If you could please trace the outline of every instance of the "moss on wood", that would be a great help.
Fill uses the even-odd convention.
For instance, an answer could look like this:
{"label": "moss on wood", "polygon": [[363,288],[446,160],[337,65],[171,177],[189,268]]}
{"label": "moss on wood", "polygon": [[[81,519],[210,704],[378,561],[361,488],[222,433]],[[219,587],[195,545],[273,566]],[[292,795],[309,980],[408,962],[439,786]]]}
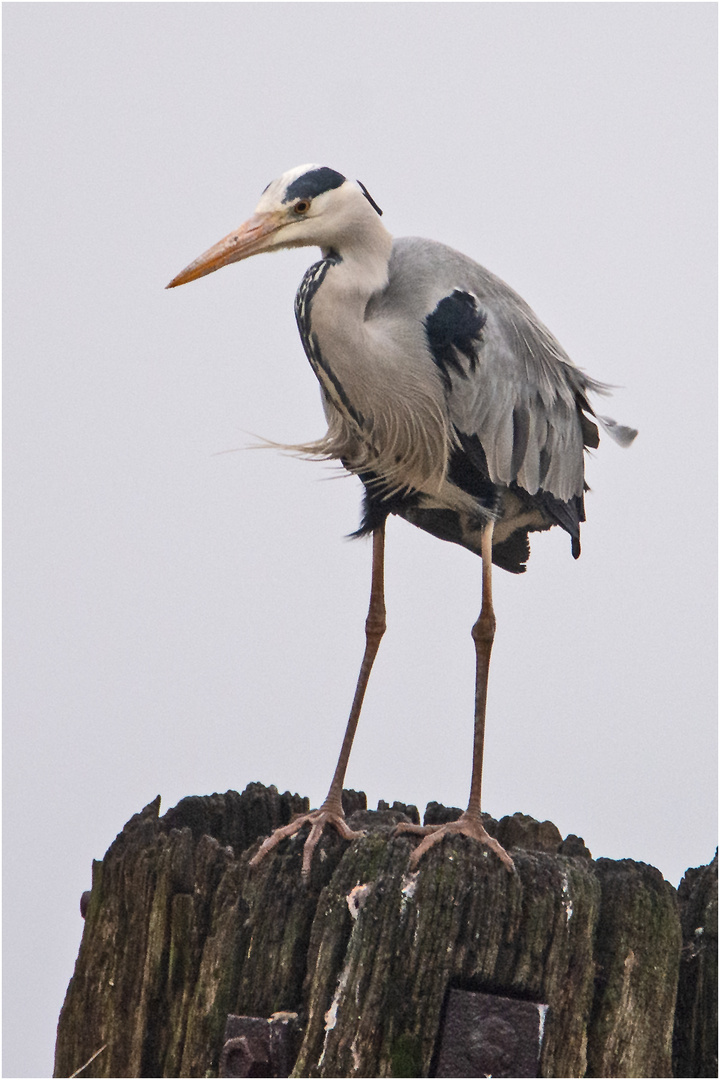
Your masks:
{"label": "moss on wood", "polygon": [[[653,868],[630,862],[594,861],[577,836],[563,840],[553,825],[520,815],[487,824],[513,850],[517,870],[510,875],[490,853],[463,837],[445,841],[427,855],[416,874],[407,874],[411,839],[391,836],[394,823],[417,812],[398,804],[367,812],[361,792],[347,795],[352,825],[369,831],[349,846],[332,833],[319,843],[308,885],[300,877],[303,834],[284,843],[252,873],[247,864],[259,837],[307,807],[306,800],[254,784],[243,792],[184,800],[161,818],[157,799],[131,820],[94,870],[82,946],[59,1021],[55,1076],[69,1076],[104,1045],[82,1076],[217,1076],[226,1018],[229,1012],[267,1017],[278,1011],[298,1012],[304,1033],[294,1076],[429,1076],[448,990],[457,987],[523,998],[549,1005],[539,1073],[544,1076],[670,1076],[670,1042],[680,945],[680,926],[676,893]],[[699,1017],[709,996],[697,988],[691,1007]],[[703,962],[702,989],[712,982],[712,964]]]}
{"label": "moss on wood", "polygon": [[682,931],[682,944],[673,1048],[674,1074],[678,1078],[718,1077],[718,857],[717,852],[710,865],[687,870],[678,890]]}

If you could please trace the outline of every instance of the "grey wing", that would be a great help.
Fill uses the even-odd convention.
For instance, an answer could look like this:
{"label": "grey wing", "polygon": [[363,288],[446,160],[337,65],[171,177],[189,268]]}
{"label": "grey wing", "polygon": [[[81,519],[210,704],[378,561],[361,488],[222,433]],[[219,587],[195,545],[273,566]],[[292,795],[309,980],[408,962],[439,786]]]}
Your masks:
{"label": "grey wing", "polygon": [[493,482],[509,486],[513,481],[533,496],[541,489],[566,502],[582,493],[584,484],[583,445],[598,446],[598,428],[593,424],[585,392],[588,384],[563,354],[558,344],[519,299],[485,275],[476,274],[474,282],[469,283],[469,295],[475,296],[478,309],[486,318],[476,341],[476,360],[461,373],[455,370],[447,400],[453,423],[460,433],[477,436],[485,452],[489,475]]}
{"label": "grey wing", "polygon": [[463,445],[475,436],[481,445],[491,481],[506,486],[515,482],[532,496],[542,489],[565,503],[582,494],[584,486],[583,447],[597,447],[599,439],[596,419],[619,443],[627,445],[637,433],[594,414],[587,397],[588,392],[608,393],[608,388],[585,375],[573,363],[526,303],[504,283],[468,258],[443,245],[416,239],[396,241],[393,257],[399,280],[412,277],[425,305],[425,327],[433,359],[443,379],[449,416]]}

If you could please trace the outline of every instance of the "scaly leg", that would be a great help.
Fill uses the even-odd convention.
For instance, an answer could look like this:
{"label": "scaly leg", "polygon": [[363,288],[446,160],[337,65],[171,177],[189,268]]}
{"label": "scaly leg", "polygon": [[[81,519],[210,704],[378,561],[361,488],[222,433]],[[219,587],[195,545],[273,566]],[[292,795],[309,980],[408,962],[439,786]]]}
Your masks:
{"label": "scaly leg", "polygon": [[490,656],[493,643],[496,623],[492,600],[492,546],[493,524],[491,521],[484,529],[481,542],[482,558],[482,603],[480,615],[472,630],[476,653],[476,683],[473,764],[470,796],[467,809],[458,820],[438,825],[423,826],[403,823],[397,826],[395,833],[411,833],[423,836],[423,840],[410,856],[410,869],[415,870],[419,861],[425,853],[445,836],[459,833],[477,840],[494,851],[511,872],[514,866],[513,861],[498,841],[489,835],[483,826],[481,812],[481,787],[487,695]]}
{"label": "scaly leg", "polygon": [[304,845],[302,873],[304,878],[308,879],[313,854],[325,826],[332,825],[344,839],[351,840],[360,837],[364,833],[351,830],[347,824],[342,807],[342,789],[348,763],[371,670],[386,626],[384,596],[384,546],[385,526],[383,522],[373,533],[372,577],[369,610],[365,625],[366,645],[355,693],[335,773],[325,800],[319,809],[298,816],[286,826],[278,828],[265,840],[256,854],[250,861],[250,866],[256,866],[282,839],[292,836],[307,824],[312,826]]}

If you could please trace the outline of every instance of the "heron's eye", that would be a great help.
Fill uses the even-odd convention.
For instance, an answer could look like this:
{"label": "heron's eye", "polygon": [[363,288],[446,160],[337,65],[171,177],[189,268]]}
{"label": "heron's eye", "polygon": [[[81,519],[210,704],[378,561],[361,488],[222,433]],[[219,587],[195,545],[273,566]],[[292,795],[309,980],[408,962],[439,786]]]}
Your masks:
{"label": "heron's eye", "polygon": [[300,200],[295,204],[293,208],[295,213],[299,215],[305,214],[309,209],[311,204],[309,200]]}

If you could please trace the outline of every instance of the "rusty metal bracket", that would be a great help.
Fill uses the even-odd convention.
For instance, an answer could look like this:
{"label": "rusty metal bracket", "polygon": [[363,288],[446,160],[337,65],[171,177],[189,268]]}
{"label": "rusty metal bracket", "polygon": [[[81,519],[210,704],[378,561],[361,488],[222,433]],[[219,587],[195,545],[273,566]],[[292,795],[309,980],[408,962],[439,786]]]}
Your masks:
{"label": "rusty metal bracket", "polygon": [[448,1078],[493,1077],[510,1077],[514,1078],[537,1077],[547,1006],[537,1003],[513,999],[497,995],[451,988],[448,995],[434,1071],[436,1077]]}
{"label": "rusty metal bracket", "polygon": [[262,1077],[285,1078],[289,1077],[297,1057],[301,1032],[296,1013],[284,1012],[274,1014],[268,1019],[260,1017],[241,1016],[230,1014],[227,1019],[223,1046],[220,1059],[219,1076],[224,1078],[247,1077]]}

